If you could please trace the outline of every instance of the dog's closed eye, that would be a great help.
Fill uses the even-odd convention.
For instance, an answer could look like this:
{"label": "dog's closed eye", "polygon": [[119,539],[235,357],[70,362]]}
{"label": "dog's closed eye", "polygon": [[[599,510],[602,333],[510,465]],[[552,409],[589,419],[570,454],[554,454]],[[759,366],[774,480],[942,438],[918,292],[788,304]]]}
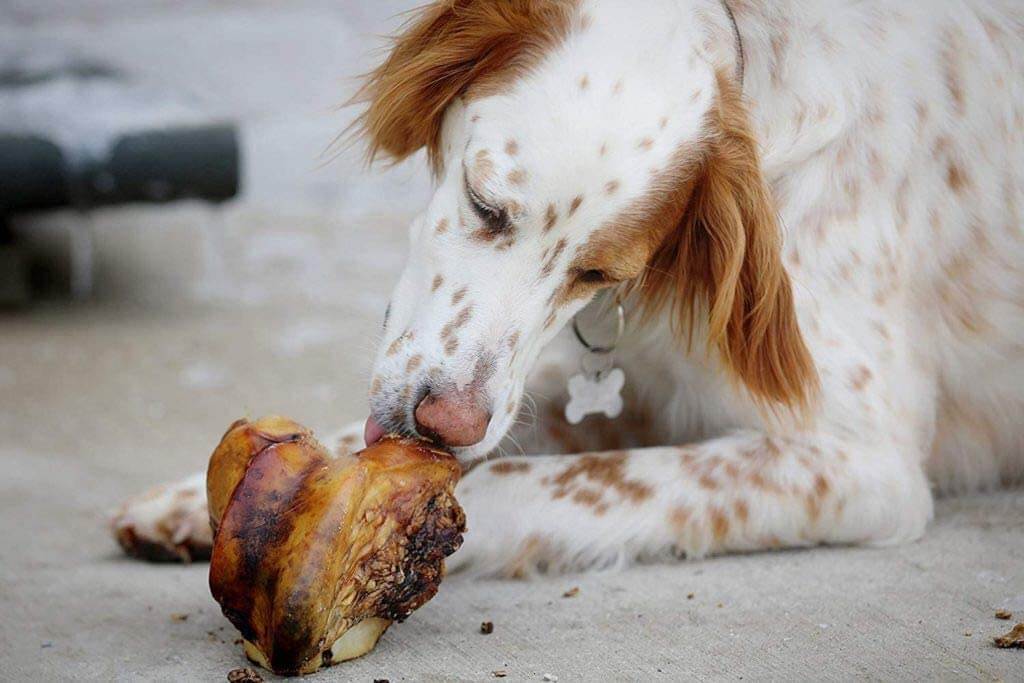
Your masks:
{"label": "dog's closed eye", "polygon": [[511,219],[507,210],[503,208],[494,207],[481,198],[472,188],[467,179],[465,183],[465,192],[471,207],[476,215],[483,223],[487,230],[496,234],[508,231],[511,227]]}

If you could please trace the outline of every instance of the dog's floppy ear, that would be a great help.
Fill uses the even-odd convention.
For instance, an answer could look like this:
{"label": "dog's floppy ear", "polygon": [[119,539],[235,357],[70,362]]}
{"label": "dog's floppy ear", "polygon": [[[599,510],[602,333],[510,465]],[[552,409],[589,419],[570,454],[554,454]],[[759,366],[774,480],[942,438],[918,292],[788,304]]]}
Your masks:
{"label": "dog's floppy ear", "polygon": [[781,260],[781,232],[768,188],[761,174],[757,145],[739,91],[725,74],[718,75],[718,101],[708,120],[709,147],[691,182],[693,186],[680,225],[669,234],[653,257],[639,287],[648,310],[670,308],[677,331],[689,342],[698,316],[707,313],[706,325],[709,344],[717,350],[726,368],[763,404],[787,406],[799,413],[808,407],[817,389],[817,373],[798,326],[790,282]]}
{"label": "dog's floppy ear", "polygon": [[369,74],[353,101],[368,103],[368,107],[355,124],[368,139],[370,160],[382,153],[398,161],[426,146],[435,172],[440,167],[439,140],[444,112],[451,101],[479,84],[497,86],[507,77],[527,68],[547,50],[566,36],[576,2],[569,0],[499,0],[448,0],[435,2],[417,11],[395,39],[390,54],[382,64]]}

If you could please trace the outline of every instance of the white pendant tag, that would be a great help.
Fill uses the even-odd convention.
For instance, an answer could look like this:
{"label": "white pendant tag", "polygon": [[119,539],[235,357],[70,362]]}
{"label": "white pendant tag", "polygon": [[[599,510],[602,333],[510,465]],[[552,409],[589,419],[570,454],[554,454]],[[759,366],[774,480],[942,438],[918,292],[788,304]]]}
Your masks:
{"label": "white pendant tag", "polygon": [[578,424],[586,415],[602,413],[609,418],[616,418],[621,413],[623,406],[621,391],[624,385],[624,372],[617,367],[609,370],[595,373],[580,373],[569,378],[568,385],[570,399],[565,408],[565,417],[570,424]]}

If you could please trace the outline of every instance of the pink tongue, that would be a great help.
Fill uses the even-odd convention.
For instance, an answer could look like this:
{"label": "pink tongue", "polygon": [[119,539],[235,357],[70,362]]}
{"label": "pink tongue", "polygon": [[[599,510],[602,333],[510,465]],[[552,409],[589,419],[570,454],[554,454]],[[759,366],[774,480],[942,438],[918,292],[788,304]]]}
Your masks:
{"label": "pink tongue", "polygon": [[364,428],[364,440],[367,446],[369,446],[380,440],[384,435],[384,430],[376,420],[371,416],[369,416],[366,421]]}

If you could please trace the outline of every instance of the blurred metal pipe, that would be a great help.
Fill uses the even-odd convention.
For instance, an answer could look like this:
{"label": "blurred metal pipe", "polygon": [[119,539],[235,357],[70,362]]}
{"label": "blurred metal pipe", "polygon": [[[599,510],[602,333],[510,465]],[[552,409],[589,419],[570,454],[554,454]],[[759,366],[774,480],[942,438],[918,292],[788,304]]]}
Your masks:
{"label": "blurred metal pipe", "polygon": [[0,134],[0,215],[65,207],[87,209],[96,206],[141,202],[160,203],[187,198],[219,202],[237,195],[240,179],[240,155],[237,130],[229,125],[208,126],[171,128],[128,134],[119,137],[102,153],[90,153],[83,150],[63,150],[51,141],[38,136]]}

